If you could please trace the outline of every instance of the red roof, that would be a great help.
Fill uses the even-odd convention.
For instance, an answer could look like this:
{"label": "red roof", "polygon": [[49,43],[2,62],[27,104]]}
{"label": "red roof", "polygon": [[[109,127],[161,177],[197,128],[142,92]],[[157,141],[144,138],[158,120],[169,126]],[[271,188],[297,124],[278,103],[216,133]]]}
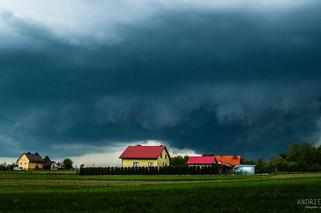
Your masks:
{"label": "red roof", "polygon": [[157,159],[165,148],[166,152],[167,151],[166,147],[162,145],[156,146],[142,146],[139,145],[135,146],[128,146],[125,151],[121,154],[120,158],[125,159]]}
{"label": "red roof", "polygon": [[210,165],[215,163],[215,157],[213,156],[193,156],[189,157],[189,158],[187,162],[188,165]]}
{"label": "red roof", "polygon": [[206,165],[217,164],[215,163],[222,165],[232,165],[230,166],[240,165],[240,161],[241,157],[240,155],[236,156],[231,155],[229,156],[190,156],[187,162],[188,165]]}
{"label": "red roof", "polygon": [[228,164],[232,166],[240,165],[240,161],[241,157],[240,155],[235,156],[231,155],[227,156],[214,156],[218,162],[218,164],[228,165],[226,164]]}

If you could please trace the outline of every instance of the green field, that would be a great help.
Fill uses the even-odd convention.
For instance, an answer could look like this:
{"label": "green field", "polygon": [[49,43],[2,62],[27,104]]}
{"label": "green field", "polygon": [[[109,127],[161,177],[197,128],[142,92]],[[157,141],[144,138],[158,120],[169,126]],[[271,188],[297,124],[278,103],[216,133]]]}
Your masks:
{"label": "green field", "polygon": [[297,204],[297,200],[301,198],[321,198],[321,173],[299,174],[291,174],[243,176],[228,175],[224,176],[79,176],[73,173],[38,173],[19,172],[15,173],[0,173],[0,212],[300,212],[304,211],[309,212],[317,211]]}

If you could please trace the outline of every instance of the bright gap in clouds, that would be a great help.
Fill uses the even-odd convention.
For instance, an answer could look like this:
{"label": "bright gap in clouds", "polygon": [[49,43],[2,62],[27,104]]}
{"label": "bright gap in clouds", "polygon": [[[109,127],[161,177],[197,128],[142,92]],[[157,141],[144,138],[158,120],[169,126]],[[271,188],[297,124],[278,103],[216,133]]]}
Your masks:
{"label": "bright gap in clouds", "polygon": [[[55,1],[33,0],[25,2],[14,0],[2,0],[0,4],[0,21],[1,23],[1,16],[11,14],[11,16],[26,23],[30,23],[36,26],[40,26],[47,29],[59,38],[74,46],[80,46],[93,48],[93,46],[113,46],[122,42],[122,38],[119,34],[117,26],[121,25],[134,26],[141,26],[142,22],[147,20],[151,20],[161,12],[165,12],[197,10],[213,12],[231,10],[240,10],[257,13],[272,13],[276,11],[293,9],[303,5],[308,2],[313,3],[315,0],[302,1],[298,0],[285,0],[281,1],[277,0],[263,0],[259,1],[253,0],[219,0],[213,1],[205,0],[201,1],[173,0],[161,0],[151,1],[143,0],[131,1],[127,0],[119,1],[75,1],[73,0],[60,2]],[[152,28],[156,23],[151,23]],[[88,40],[94,41],[88,43]],[[0,22],[0,30],[2,28]]]}

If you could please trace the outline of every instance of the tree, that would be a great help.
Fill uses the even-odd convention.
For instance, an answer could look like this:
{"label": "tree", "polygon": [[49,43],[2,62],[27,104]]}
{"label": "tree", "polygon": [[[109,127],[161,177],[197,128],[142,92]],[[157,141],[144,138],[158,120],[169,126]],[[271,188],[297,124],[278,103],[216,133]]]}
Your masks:
{"label": "tree", "polygon": [[241,164],[248,165],[252,165],[256,163],[252,160],[247,160],[246,158],[242,157],[241,160]]}
{"label": "tree", "polygon": [[[274,165],[276,165],[275,163],[276,161],[279,167],[283,167],[282,171],[316,171],[320,170],[321,166],[320,162],[321,159],[319,155],[320,153],[320,146],[318,149],[311,144],[306,142],[307,143],[299,144],[293,144],[289,146],[288,152],[282,155],[279,155],[279,157],[283,158],[284,163],[283,161],[282,166],[281,163],[280,158],[276,159],[274,159]],[[287,168],[285,168],[286,163],[287,164]]]}
{"label": "tree", "polygon": [[171,166],[187,166],[187,161],[189,157],[187,156],[174,156],[176,157],[172,157],[170,163]]}
{"label": "tree", "polygon": [[316,153],[317,157],[317,159],[316,159],[318,164],[321,165],[321,144],[317,149]]}
{"label": "tree", "polygon": [[288,152],[286,158],[289,161],[296,161],[301,157],[302,153],[301,145],[299,144],[293,144],[289,146]]}
{"label": "tree", "polygon": [[257,159],[259,160],[255,160],[254,163],[256,166],[256,172],[259,173],[266,173],[271,172],[270,166],[270,162],[266,161],[261,160],[263,159]]}
{"label": "tree", "polygon": [[67,158],[66,159],[65,158],[63,162],[62,165],[63,163],[63,168],[68,170],[73,168],[73,161],[71,159]]}
{"label": "tree", "polygon": [[16,166],[14,163],[10,164],[6,164],[6,162],[5,162],[1,164],[0,165],[0,171],[13,171],[15,166]]}
{"label": "tree", "polygon": [[289,164],[287,160],[285,159],[283,154],[280,154],[280,155],[274,158],[271,162],[271,167],[272,167],[274,171],[288,171],[289,169]]}

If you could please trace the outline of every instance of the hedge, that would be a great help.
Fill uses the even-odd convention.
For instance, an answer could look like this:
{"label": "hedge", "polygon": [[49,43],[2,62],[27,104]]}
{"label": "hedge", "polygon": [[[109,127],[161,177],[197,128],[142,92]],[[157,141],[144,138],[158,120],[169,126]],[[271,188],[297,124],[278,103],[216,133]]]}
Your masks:
{"label": "hedge", "polygon": [[216,166],[208,166],[202,167],[198,166],[188,167],[180,167],[167,166],[163,167],[84,167],[80,168],[79,174],[82,175],[190,175],[213,174],[226,173],[230,170],[226,167]]}

